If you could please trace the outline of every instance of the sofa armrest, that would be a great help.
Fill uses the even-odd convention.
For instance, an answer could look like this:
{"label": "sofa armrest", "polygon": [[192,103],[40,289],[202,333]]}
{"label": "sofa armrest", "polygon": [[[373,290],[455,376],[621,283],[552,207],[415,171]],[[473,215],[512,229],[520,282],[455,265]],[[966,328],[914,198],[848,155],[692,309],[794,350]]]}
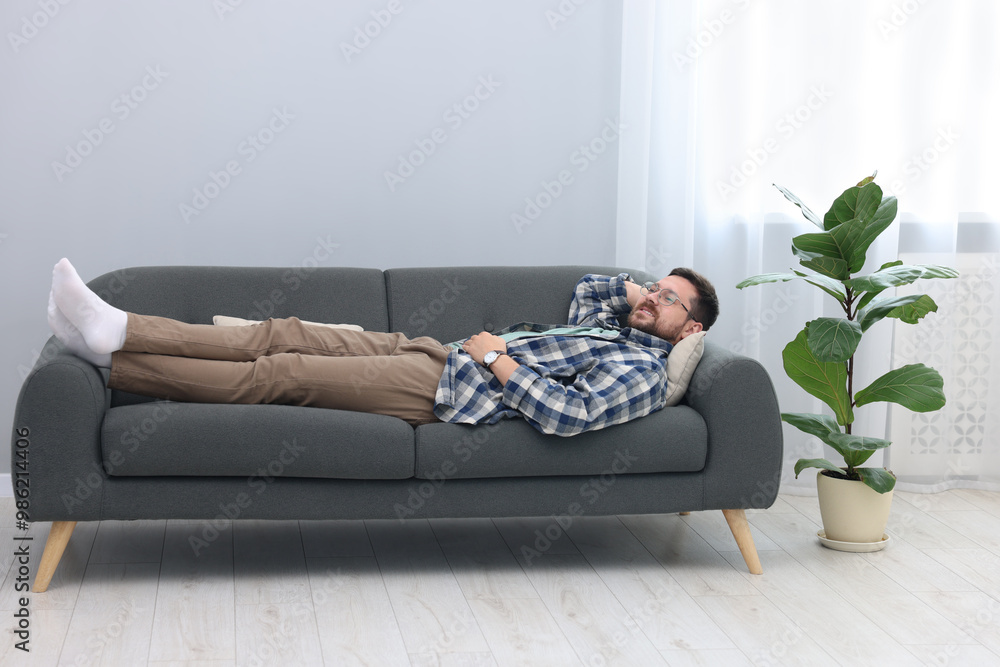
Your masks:
{"label": "sofa armrest", "polygon": [[708,428],[708,450],[704,473],[704,509],[740,509],[769,507],[775,500],[780,482],[783,453],[783,434],[777,398],[769,374],[758,361],[732,352],[706,339],[704,354],[689,385],[684,401],[701,414]]}
{"label": "sofa armrest", "polygon": [[[101,463],[101,424],[110,403],[110,394],[101,370],[71,353],[53,336],[44,347],[38,361],[23,383],[15,409],[11,454],[12,482],[17,489],[18,479],[28,479],[28,513],[30,521],[79,520],[100,520],[104,486],[107,477]],[[27,476],[17,474],[26,471]]]}

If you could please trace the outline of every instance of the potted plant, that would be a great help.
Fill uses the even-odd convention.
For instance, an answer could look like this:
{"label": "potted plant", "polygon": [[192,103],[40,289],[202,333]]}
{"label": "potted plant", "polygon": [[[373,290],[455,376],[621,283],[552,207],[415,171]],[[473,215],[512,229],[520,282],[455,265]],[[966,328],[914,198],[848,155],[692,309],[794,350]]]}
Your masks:
{"label": "potted plant", "polygon": [[935,411],[944,406],[943,381],[938,371],[918,363],[891,370],[860,390],[854,388],[855,354],[867,330],[886,316],[912,325],[938,307],[928,295],[884,296],[882,292],[924,278],[955,278],[959,272],[947,267],[928,265],[903,265],[901,261],[888,262],[871,274],[861,275],[870,245],[896,219],[897,198],[884,196],[873,175],[841,193],[822,219],[785,188],[775,187],[821,230],[792,238],[792,251],[805,271],[756,275],[739,283],[736,288],[801,279],[835,298],[843,311],[844,317],[822,317],[809,321],[782,353],[784,370],[795,383],[830,407],[833,414],[782,413],[782,420],[823,441],[843,457],[845,465],[839,466],[824,458],[798,460],[795,466],[796,478],[804,468],[819,468],[817,483],[824,530],[818,534],[825,546],[853,551],[882,549],[895,475],[885,468],[862,467],[875,451],[891,445],[888,440],[853,433],[854,409],[876,401],[891,401],[917,412]]}

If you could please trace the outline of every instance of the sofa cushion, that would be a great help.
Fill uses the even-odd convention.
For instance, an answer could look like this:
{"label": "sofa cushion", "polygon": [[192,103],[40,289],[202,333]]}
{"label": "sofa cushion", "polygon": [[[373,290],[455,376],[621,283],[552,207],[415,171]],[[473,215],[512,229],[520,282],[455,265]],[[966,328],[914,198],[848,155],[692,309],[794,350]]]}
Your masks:
{"label": "sofa cushion", "polygon": [[403,479],[412,477],[414,468],[414,435],[412,427],[401,420],[387,416],[327,409],[280,405],[234,405],[179,403],[157,401],[108,409],[102,427],[102,451],[105,469],[112,476],[243,476],[255,478],[258,484],[272,477],[311,477],[357,479]]}
{"label": "sofa cushion", "polygon": [[533,476],[600,475],[607,473],[629,473],[691,472],[703,470],[707,454],[707,428],[701,416],[691,408],[683,405],[664,409],[638,420],[565,438],[545,436],[521,418],[503,420],[493,425],[470,425],[443,423],[422,425],[416,428],[415,463],[416,477],[439,481],[450,478],[479,478]]}

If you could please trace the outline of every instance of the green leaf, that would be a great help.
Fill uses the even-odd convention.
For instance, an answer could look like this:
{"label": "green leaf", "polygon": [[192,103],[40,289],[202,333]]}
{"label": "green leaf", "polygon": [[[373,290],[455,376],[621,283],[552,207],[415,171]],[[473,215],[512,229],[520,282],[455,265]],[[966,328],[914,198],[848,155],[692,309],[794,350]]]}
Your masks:
{"label": "green leaf", "polygon": [[882,199],[882,190],[877,184],[871,182],[861,187],[855,186],[847,189],[834,201],[830,209],[824,217],[823,228],[828,231],[845,222],[854,219],[859,219],[866,225],[875,213]]}
{"label": "green leaf", "polygon": [[873,324],[879,321],[897,309],[919,301],[922,295],[909,295],[897,297],[886,297],[875,299],[862,311],[858,312],[858,321],[860,324],[862,332],[866,332]]}
{"label": "green leaf", "polygon": [[[857,311],[861,310],[886,288],[879,288],[867,291],[857,305]],[[883,264],[878,271],[882,271],[892,267],[902,265],[902,260],[896,260],[894,261]]]}
{"label": "green leaf", "polygon": [[898,264],[866,276],[845,280],[844,284],[857,293],[909,284],[920,278],[954,278],[959,275],[957,271],[948,267],[932,265],[906,265]]}
{"label": "green leaf", "polygon": [[894,402],[915,412],[928,412],[937,410],[944,406],[946,401],[943,391],[943,380],[937,371],[922,364],[911,364],[890,371],[874,381],[871,385],[857,392],[854,405],[859,406],[878,401]]}
{"label": "green leaf", "polygon": [[837,244],[842,258],[848,262],[851,272],[855,272],[861,269],[865,262],[867,249],[871,241],[865,242],[866,223],[859,219],[851,219],[834,228],[830,233]]}
{"label": "green leaf", "polygon": [[826,459],[819,458],[817,459],[799,459],[796,463],[794,469],[796,478],[806,468],[819,468],[829,470],[843,474],[844,470]]}
{"label": "green leaf", "polygon": [[[818,256],[813,258],[804,258],[799,262],[806,268],[812,269],[816,272],[834,279],[843,281],[850,277],[850,266],[846,260],[822,256]],[[799,255],[798,251],[795,255]]]}
{"label": "green leaf", "polygon": [[847,297],[846,290],[841,282],[826,276],[813,274],[808,274],[798,271],[793,272],[798,276],[804,278],[806,282],[818,287],[838,300],[843,302]]}
{"label": "green leaf", "polygon": [[862,330],[858,323],[842,318],[818,318],[810,323],[808,330],[808,341],[809,347],[816,359],[821,362],[840,362],[847,361],[854,353],[862,337]]}
{"label": "green leaf", "polygon": [[895,475],[883,468],[859,468],[855,471],[860,477],[862,482],[880,494],[885,493],[893,489],[896,481]]}
{"label": "green leaf", "polygon": [[835,419],[828,415],[809,413],[781,413],[781,419],[791,425],[806,433],[820,438],[824,438],[831,433],[840,433],[840,429]]}
{"label": "green leaf", "polygon": [[768,273],[758,275],[745,279],[736,285],[736,289],[742,289],[746,287],[751,286],[768,283],[789,281],[795,279],[797,276],[793,274],[781,273]]}
{"label": "green leaf", "polygon": [[773,184],[785,197],[787,199],[800,208],[805,218],[821,229],[824,229],[823,224],[818,215],[809,209],[799,198],[783,187],[776,184]]}
{"label": "green leaf", "polygon": [[807,341],[809,324],[784,349],[782,353],[784,369],[789,377],[807,392],[823,401],[834,411],[839,424],[844,425],[854,422],[850,399],[846,389],[847,372],[845,364],[837,362],[820,362],[813,356]]}
{"label": "green leaf", "polygon": [[839,246],[831,233],[827,232],[810,233],[797,236],[792,239],[792,243],[793,251],[797,256],[809,259],[816,256],[824,256],[839,259],[844,259]]}
{"label": "green leaf", "polygon": [[889,446],[891,442],[887,440],[844,433],[836,433],[828,436],[823,440],[840,454],[850,468],[857,468],[870,458],[875,451]]}
{"label": "green leaf", "polygon": [[921,295],[917,300],[909,304],[901,305],[886,314],[886,317],[897,318],[906,323],[911,324],[915,324],[930,312],[936,312],[938,308],[932,298],[927,295]]}

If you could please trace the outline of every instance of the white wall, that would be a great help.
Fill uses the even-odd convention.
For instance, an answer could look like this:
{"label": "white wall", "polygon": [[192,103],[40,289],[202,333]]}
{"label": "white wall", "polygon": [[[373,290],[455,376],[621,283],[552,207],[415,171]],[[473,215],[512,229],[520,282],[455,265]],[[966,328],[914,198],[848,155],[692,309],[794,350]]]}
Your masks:
{"label": "white wall", "polygon": [[[618,115],[621,50],[621,4],[614,2],[421,0],[148,2],[7,0],[0,5],[0,91],[0,273],[5,317],[0,355],[0,422],[10,427],[19,386],[49,334],[44,315],[53,264],[63,255],[72,258],[85,280],[114,269],[140,265],[303,265],[376,267],[500,264],[614,263],[617,159],[615,124]],[[565,170],[562,193],[528,225],[514,226],[512,213],[525,214],[526,197],[535,198]],[[436,138],[443,141],[401,182],[390,188],[384,173],[398,169],[400,159]],[[354,54],[343,51],[367,27],[374,35]],[[248,141],[253,135],[268,143],[259,151]],[[206,190],[211,199],[196,200],[195,189]],[[604,153],[581,153],[587,143]]]}

